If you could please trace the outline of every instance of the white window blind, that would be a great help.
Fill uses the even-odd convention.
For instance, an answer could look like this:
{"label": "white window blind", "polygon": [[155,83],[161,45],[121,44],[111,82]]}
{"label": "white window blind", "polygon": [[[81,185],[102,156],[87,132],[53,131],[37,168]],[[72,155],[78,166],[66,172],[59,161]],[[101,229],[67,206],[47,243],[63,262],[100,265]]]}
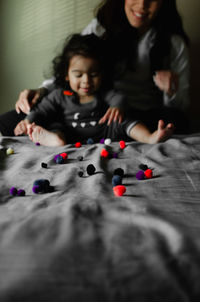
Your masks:
{"label": "white window blind", "polygon": [[18,14],[20,14],[20,39],[24,46],[31,45],[32,51],[38,51],[46,49],[51,49],[57,45],[68,35],[75,32],[79,32],[89,23],[93,16],[93,11],[99,0],[19,0],[22,2],[19,9]]}

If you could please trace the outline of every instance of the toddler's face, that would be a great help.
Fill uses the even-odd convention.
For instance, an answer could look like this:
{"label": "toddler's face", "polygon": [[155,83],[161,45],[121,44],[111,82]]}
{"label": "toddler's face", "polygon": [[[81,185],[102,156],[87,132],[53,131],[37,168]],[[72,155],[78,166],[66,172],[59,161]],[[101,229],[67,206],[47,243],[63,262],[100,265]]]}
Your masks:
{"label": "toddler's face", "polygon": [[136,28],[143,30],[147,30],[150,26],[152,21],[155,17],[159,10],[162,4],[163,0],[125,0],[125,13],[128,20],[130,24],[131,25]]}
{"label": "toddler's face", "polygon": [[101,84],[101,74],[98,62],[95,59],[91,58],[84,57],[80,55],[77,55],[71,58],[68,71],[68,75],[66,76],[66,80],[69,81],[69,84],[72,90],[76,92],[79,96],[82,101],[86,100],[96,92],[99,88]]}

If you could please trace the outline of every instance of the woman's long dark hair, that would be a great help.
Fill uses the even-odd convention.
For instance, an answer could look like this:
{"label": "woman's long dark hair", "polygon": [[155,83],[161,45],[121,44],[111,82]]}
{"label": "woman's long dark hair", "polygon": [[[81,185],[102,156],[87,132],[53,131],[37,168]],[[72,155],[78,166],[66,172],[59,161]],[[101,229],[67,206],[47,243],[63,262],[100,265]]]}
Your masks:
{"label": "woman's long dark hair", "polygon": [[[105,29],[104,39],[107,40],[112,54],[112,45],[118,52],[115,59],[123,58],[127,57],[127,64],[131,64],[128,61],[130,57],[134,55],[133,51],[137,42],[138,36],[138,31],[129,24],[124,10],[125,0],[103,0],[96,9],[96,17],[100,23]],[[156,17],[152,22],[152,26],[156,32],[156,38],[154,46],[152,47],[150,55],[152,72],[165,67],[163,62],[166,62],[166,57],[170,56],[171,42],[171,36],[176,34],[183,38],[187,46],[189,43],[189,38],[184,30],[181,17],[177,10],[176,0],[164,0]]]}

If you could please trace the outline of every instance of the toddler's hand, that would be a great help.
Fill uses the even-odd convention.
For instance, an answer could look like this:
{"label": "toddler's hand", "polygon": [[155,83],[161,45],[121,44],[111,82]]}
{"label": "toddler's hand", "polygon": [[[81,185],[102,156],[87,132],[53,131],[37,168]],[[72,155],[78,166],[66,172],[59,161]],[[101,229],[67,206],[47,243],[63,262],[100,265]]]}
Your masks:
{"label": "toddler's hand", "polygon": [[26,134],[27,134],[28,129],[29,121],[25,119],[25,120],[20,121],[15,128],[14,131],[15,136]]}
{"label": "toddler's hand", "polygon": [[123,110],[117,107],[110,107],[106,112],[104,116],[99,120],[99,124],[105,123],[108,119],[107,125],[110,125],[112,121],[121,123],[123,119]]}
{"label": "toddler's hand", "polygon": [[160,70],[162,71],[156,71],[156,74],[153,78],[154,81],[156,85],[160,90],[165,92],[166,93],[171,97],[172,96],[177,92],[178,88],[178,75],[175,73],[169,70],[164,71]]}

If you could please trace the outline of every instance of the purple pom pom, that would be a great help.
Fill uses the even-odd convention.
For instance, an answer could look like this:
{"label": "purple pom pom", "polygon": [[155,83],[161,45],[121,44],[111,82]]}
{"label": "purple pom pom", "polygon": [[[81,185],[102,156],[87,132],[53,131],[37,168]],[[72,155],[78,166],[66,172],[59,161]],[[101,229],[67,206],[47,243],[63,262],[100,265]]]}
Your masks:
{"label": "purple pom pom", "polygon": [[136,178],[139,180],[143,180],[145,177],[144,171],[140,170],[136,173]]}
{"label": "purple pom pom", "polygon": [[25,196],[25,191],[23,189],[19,189],[17,193],[18,196]]}
{"label": "purple pom pom", "polygon": [[100,141],[100,144],[104,144],[105,140],[103,137]]}
{"label": "purple pom pom", "polygon": [[38,185],[34,185],[32,189],[33,193],[38,194],[40,191],[40,186]]}
{"label": "purple pom pom", "polygon": [[113,154],[113,158],[118,158],[118,153],[114,152]]}
{"label": "purple pom pom", "polygon": [[57,157],[61,155],[60,154],[56,154],[54,157],[54,161],[56,162]]}
{"label": "purple pom pom", "polygon": [[9,191],[12,196],[16,196],[18,191],[15,187],[11,187],[10,191]]}

